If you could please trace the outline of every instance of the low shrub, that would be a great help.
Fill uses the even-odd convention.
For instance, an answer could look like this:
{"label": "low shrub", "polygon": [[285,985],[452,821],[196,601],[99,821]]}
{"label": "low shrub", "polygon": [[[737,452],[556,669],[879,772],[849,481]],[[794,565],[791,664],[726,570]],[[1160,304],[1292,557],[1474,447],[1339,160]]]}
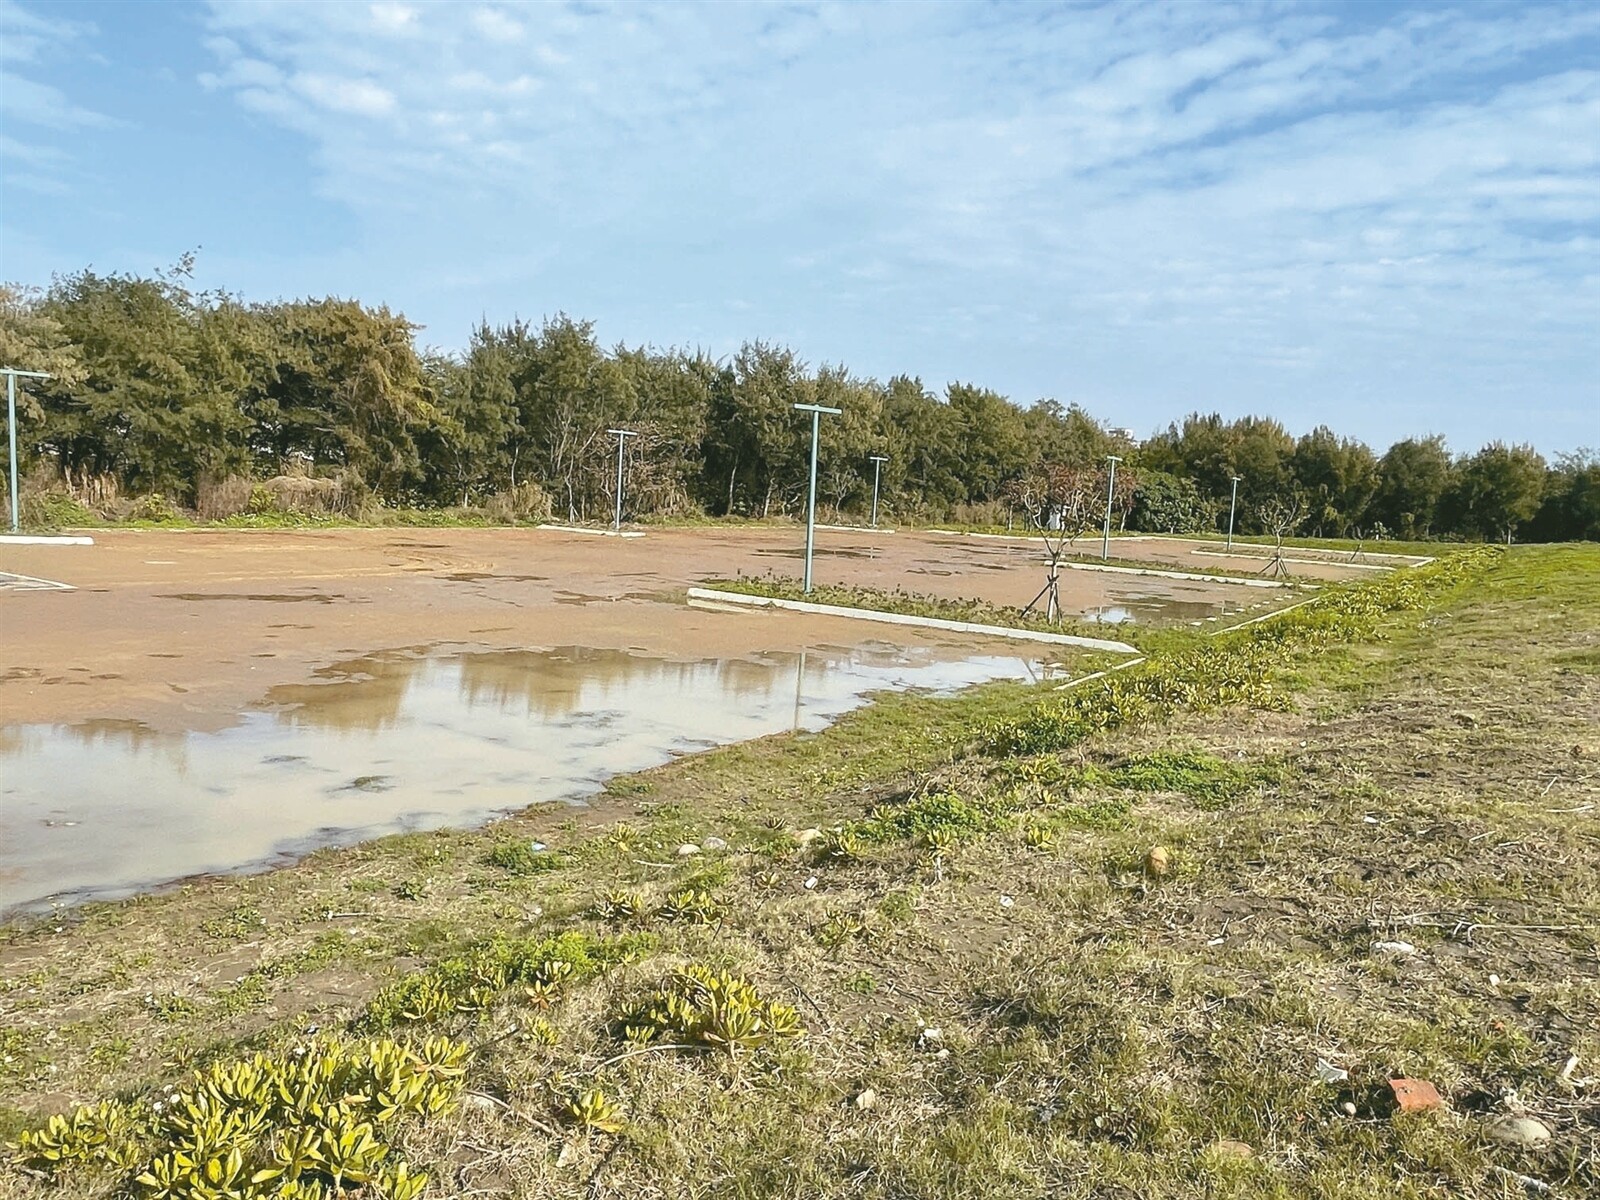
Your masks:
{"label": "low shrub", "polygon": [[45,531],[85,526],[98,523],[97,514],[69,494],[56,491],[47,491],[42,493],[25,494],[19,499],[20,523],[26,529]]}
{"label": "low shrub", "polygon": [[125,1177],[121,1193],[156,1199],[253,1200],[258,1197],[331,1198],[355,1194],[373,1200],[416,1200],[428,1178],[393,1156],[391,1138],[397,1122],[439,1116],[455,1109],[464,1086],[467,1046],[441,1038],[431,1038],[413,1047],[387,1040],[354,1045],[322,1039],[280,1056],[259,1055],[199,1071],[186,1089],[173,1088],[132,1103],[110,1101],[82,1108],[20,1135],[15,1152],[17,1165],[53,1178],[75,1171],[109,1171]]}
{"label": "low shrub", "polygon": [[795,1008],[764,998],[748,980],[696,964],[679,972],[620,1021],[624,1038],[639,1043],[668,1042],[707,1047],[733,1055],[763,1047],[776,1040],[801,1036],[803,1030]]}

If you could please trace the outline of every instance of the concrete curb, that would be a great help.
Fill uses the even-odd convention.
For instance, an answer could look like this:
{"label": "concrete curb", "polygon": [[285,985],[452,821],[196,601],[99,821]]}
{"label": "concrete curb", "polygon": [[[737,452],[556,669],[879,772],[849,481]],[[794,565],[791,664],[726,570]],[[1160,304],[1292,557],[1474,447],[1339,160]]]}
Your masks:
{"label": "concrete curb", "polygon": [[535,527],[539,530],[563,532],[568,533],[592,536],[631,538],[642,538],[646,536],[642,531],[602,529],[552,524],[541,524]]}
{"label": "concrete curb", "polygon": [[688,595],[691,600],[783,610],[983,635],[1015,640],[1061,645],[1106,652],[1137,654],[1138,649],[1124,642],[926,617],[922,617],[857,608],[788,600],[703,588],[689,588]]}
{"label": "concrete curb", "polygon": [[84,535],[42,535],[0,534],[0,544],[17,545],[94,545],[94,538]]}
{"label": "concrete curb", "polygon": [[1236,584],[1244,586],[1263,588],[1286,588],[1294,585],[1280,581],[1256,579],[1150,568],[1140,568],[1064,561],[1059,565],[1075,570],[1095,572],[1116,573],[1158,577],[1192,581]]}

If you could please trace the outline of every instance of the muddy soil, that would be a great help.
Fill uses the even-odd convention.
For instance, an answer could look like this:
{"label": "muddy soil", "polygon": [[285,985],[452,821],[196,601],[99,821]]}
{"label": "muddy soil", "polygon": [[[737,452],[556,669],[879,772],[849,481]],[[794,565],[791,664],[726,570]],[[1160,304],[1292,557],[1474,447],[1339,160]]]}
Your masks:
{"label": "muddy soil", "polygon": [[[0,725],[133,720],[154,731],[220,730],[274,687],[310,681],[319,667],[379,652],[437,647],[471,650],[549,649],[565,645],[712,660],[881,638],[882,628],[789,613],[697,611],[680,602],[683,589],[713,575],[799,574],[800,529],[652,529],[644,539],[615,539],[534,529],[341,529],[308,531],[156,530],[97,532],[95,546],[0,546],[0,570],[69,584],[75,590],[0,590]],[[1037,545],[908,533],[882,534],[821,530],[815,572],[818,583],[866,585],[1021,605],[1037,592],[1043,572]],[[1208,606],[1251,604],[1283,594],[1218,584],[1067,572],[1060,583],[1068,616],[1126,609],[1141,620],[1160,615],[1160,601],[1178,601],[1173,617],[1194,620]],[[1001,652],[997,643],[901,629],[894,636],[900,645]]]}

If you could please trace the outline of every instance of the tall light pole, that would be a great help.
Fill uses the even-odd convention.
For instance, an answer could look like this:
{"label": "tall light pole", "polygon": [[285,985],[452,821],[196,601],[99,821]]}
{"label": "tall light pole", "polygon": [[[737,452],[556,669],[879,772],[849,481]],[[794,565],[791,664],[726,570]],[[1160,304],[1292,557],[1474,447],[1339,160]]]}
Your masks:
{"label": "tall light pole", "polygon": [[873,455],[869,457],[874,463],[875,470],[874,475],[874,489],[870,523],[872,528],[876,528],[878,523],[879,489],[882,464],[888,460],[887,456]]}
{"label": "tall light pole", "polygon": [[842,409],[810,404],[794,404],[793,409],[800,411],[809,411],[812,415],[812,441],[809,482],[809,494],[807,516],[807,531],[804,568],[804,594],[812,592],[816,484],[820,422],[820,414],[841,415]]}
{"label": "tall light pole", "polygon": [[19,531],[19,506],[16,395],[16,381],[18,377],[45,379],[52,378],[48,373],[21,370],[14,368],[0,368],[0,374],[5,374],[7,381],[7,416],[8,420],[10,531],[14,534]]}
{"label": "tall light pole", "polygon": [[627,438],[638,436],[637,432],[621,429],[608,429],[607,432],[618,437],[617,485],[614,524],[614,531],[620,533],[620,527],[623,503],[624,457],[624,446]]}
{"label": "tall light pole", "polygon": [[1226,549],[1231,552],[1234,529],[1238,484],[1241,480],[1242,476],[1231,476],[1232,484],[1232,496],[1230,502],[1230,514],[1227,538]]}
{"label": "tall light pole", "polygon": [[1109,540],[1111,525],[1111,519],[1115,480],[1116,464],[1123,460],[1118,456],[1108,454],[1107,459],[1110,464],[1105,520],[1103,533],[1102,556],[1103,562],[1109,558]]}

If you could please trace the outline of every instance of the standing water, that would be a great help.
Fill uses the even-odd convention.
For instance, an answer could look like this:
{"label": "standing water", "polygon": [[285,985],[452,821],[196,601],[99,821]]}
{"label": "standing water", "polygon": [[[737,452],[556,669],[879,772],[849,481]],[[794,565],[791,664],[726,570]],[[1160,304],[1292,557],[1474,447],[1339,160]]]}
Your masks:
{"label": "standing water", "polygon": [[0,728],[0,913],[126,895],[181,878],[283,863],[321,846],[344,844],[392,832],[476,824],[532,803],[590,796],[611,776],[656,765],[678,754],[788,730],[817,730],[880,689],[945,691],[996,679],[1035,680],[1049,671],[1037,658],[950,655],[873,643],[852,648],[826,647],[803,653],[689,661],[593,649],[384,656],[357,660],[319,672],[319,682],[276,689],[231,727],[216,733],[161,733],[130,721]]}

